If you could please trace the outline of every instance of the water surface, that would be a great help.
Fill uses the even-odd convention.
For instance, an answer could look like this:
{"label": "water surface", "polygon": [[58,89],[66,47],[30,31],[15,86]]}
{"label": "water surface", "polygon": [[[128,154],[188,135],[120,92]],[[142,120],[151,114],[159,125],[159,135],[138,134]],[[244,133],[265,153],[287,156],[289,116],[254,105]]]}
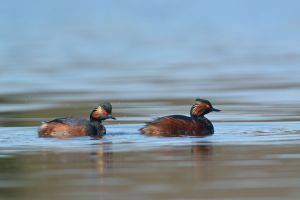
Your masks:
{"label": "water surface", "polygon": [[167,138],[143,136],[136,131],[142,125],[112,125],[107,127],[108,134],[102,139],[94,140],[89,137],[85,137],[66,139],[44,138],[37,138],[36,127],[1,128],[0,153],[0,176],[2,180],[0,186],[1,196],[6,199],[80,199],[84,198],[93,199],[138,199],[142,198],[147,199],[197,199],[201,198],[216,199],[296,199],[300,196],[299,189],[300,184],[299,167],[300,124],[293,122],[257,122],[247,123],[238,122],[234,123],[215,123],[216,134],[206,138],[184,137]]}
{"label": "water surface", "polygon": [[[30,0],[2,2],[0,8],[0,141],[0,199],[189,199],[243,199],[247,200],[266,199],[300,199],[299,157],[300,101],[300,28],[299,2],[294,0],[284,1],[184,1],[143,1],[129,0],[120,2],[114,1],[82,1],[54,0],[47,2]],[[143,123],[162,115],[179,114],[188,115],[190,108],[196,98],[207,98],[222,112],[208,114],[215,127],[215,135],[203,138],[181,137],[174,138],[146,137],[137,132]],[[106,121],[108,135],[97,141],[87,137],[67,139],[37,138],[37,129],[41,121],[69,115],[87,117],[92,108],[102,101],[111,101],[117,121]]]}

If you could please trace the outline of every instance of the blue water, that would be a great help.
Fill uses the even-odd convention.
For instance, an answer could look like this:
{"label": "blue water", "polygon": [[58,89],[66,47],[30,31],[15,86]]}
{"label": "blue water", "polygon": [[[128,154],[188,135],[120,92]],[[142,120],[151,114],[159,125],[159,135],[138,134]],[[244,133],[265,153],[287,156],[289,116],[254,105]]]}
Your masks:
{"label": "blue water", "polygon": [[89,137],[83,137],[66,139],[44,138],[37,138],[37,127],[6,127],[0,128],[0,178],[0,196],[6,199],[52,199],[80,199],[84,198],[93,199],[138,199],[141,195],[145,199],[151,199],[155,197],[159,199],[205,198],[212,199],[267,199],[297,199],[299,195],[299,162],[300,126],[298,122],[245,122],[227,123],[215,123],[216,133],[212,136],[202,138],[186,137],[180,137],[168,138],[143,136],[136,131],[142,124],[122,125],[107,125],[107,135],[102,139],[94,140]]}
{"label": "blue water", "polygon": [[283,122],[251,123],[215,123],[216,132],[213,136],[205,137],[171,137],[166,138],[162,137],[151,137],[140,134],[138,130],[143,126],[138,124],[126,125],[113,125],[107,126],[107,135],[100,139],[94,139],[88,136],[84,137],[64,139],[48,138],[41,138],[37,137],[37,127],[12,127],[0,128],[0,146],[3,156],[4,152],[34,151],[75,151],[89,151],[92,149],[98,149],[101,145],[105,150],[114,152],[123,151],[146,151],[152,149],[158,149],[168,147],[184,146],[204,144],[217,145],[298,145],[300,144],[300,124],[297,122]]}
{"label": "blue water", "polygon": [[[0,10],[0,24],[2,28],[0,40],[1,44],[0,56],[1,60],[0,89],[2,95],[13,94],[63,92],[63,96],[45,96],[52,101],[46,103],[39,99],[37,103],[43,102],[42,106],[46,106],[56,100],[74,100],[74,96],[67,93],[78,92],[85,93],[85,99],[95,100],[116,98],[126,99],[169,98],[193,98],[198,95],[216,98],[244,98],[243,100],[259,102],[275,102],[299,103],[299,98],[294,91],[299,91],[300,33],[299,22],[298,1],[225,1],[199,1],[191,0],[184,3],[180,1],[126,1],[121,3],[113,1],[55,1],[43,2],[30,0],[26,1],[2,2]],[[28,96],[25,100],[30,101],[32,97]],[[83,100],[76,96],[75,100]],[[273,89],[280,86],[280,90]],[[252,94],[253,90],[259,93]]]}
{"label": "blue water", "polygon": [[[300,102],[300,2],[295,0],[280,1],[266,0],[217,1],[193,0],[182,1],[172,0],[79,1],[63,0],[42,1],[34,0],[14,0],[0,2],[0,200],[64,199],[146,199],[246,199],[298,200],[300,196],[299,158]],[[137,131],[145,122],[164,115],[179,114],[187,115],[195,98],[208,98],[221,113],[212,113],[207,116],[215,125],[215,135],[203,138],[183,137],[168,138],[143,136]],[[37,138],[37,129],[42,121],[69,115],[87,117],[94,106],[105,100],[111,102],[117,121],[106,121],[107,135],[97,141],[87,137],[63,139]]]}

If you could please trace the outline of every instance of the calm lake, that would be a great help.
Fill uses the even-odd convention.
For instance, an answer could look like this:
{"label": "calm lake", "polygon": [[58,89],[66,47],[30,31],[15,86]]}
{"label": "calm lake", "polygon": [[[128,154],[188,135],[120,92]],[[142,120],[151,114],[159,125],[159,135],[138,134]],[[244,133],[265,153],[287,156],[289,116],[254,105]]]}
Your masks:
{"label": "calm lake", "polygon": [[[156,199],[185,199],[241,200],[276,199],[299,200],[300,194],[300,1],[198,1],[194,0],[182,1],[139,1],[135,0],[117,1],[46,1],[29,0],[2,2],[0,8],[0,130],[0,200],[38,200],[121,199],[125,200]],[[141,135],[138,130],[146,122],[160,116],[175,114],[188,115],[191,106],[196,98],[209,99],[221,112],[206,115],[214,124],[215,134],[205,138],[185,137],[152,137]],[[107,135],[97,140],[85,137],[67,139],[41,138],[37,137],[37,129],[42,121],[65,116],[88,116],[92,108],[104,101],[111,101],[116,121],[106,121]]]}

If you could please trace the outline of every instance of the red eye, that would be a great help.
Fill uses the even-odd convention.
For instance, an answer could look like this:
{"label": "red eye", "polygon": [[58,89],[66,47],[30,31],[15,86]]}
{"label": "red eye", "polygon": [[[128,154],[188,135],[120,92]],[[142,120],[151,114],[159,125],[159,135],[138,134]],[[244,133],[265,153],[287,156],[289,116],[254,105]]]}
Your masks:
{"label": "red eye", "polygon": [[207,104],[206,107],[208,110],[210,107],[210,105]]}

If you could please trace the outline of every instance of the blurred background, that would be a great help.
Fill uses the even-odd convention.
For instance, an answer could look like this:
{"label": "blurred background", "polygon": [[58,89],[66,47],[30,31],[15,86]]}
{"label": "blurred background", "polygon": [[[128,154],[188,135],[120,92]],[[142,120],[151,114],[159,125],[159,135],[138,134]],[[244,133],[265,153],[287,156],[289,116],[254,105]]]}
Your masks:
{"label": "blurred background", "polygon": [[292,121],[299,120],[300,108],[300,4],[298,0],[278,1],[271,0],[211,1],[148,0],[104,1],[54,0],[50,1],[30,0],[0,1],[0,126],[36,126],[43,120],[55,117],[69,115],[78,115],[87,116],[92,108],[102,101],[111,101],[119,123],[138,123],[166,114],[187,114],[195,98],[207,98],[217,107],[226,111],[209,117],[215,121]]}
{"label": "blurred background", "polygon": [[[300,153],[300,1],[295,0],[144,0],[6,0],[0,0],[0,200],[42,200],[122,199],[139,200],[166,199],[261,200],[298,200],[300,196]],[[191,106],[196,98],[208,99],[223,112],[206,115],[214,123],[215,133],[212,137],[199,138],[185,137],[166,138],[145,136],[138,133],[143,123],[156,117],[171,114],[188,114]],[[107,135],[98,141],[85,137],[62,140],[54,138],[37,138],[37,128],[41,121],[64,116],[88,116],[92,108],[103,101],[111,101],[117,121],[105,121]]]}

